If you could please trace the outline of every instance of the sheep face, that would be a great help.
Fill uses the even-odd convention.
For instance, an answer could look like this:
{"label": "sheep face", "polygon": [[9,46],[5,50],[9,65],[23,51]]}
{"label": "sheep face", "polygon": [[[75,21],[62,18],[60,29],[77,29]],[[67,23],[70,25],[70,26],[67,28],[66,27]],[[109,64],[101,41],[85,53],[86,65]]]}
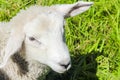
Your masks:
{"label": "sheep face", "polygon": [[71,62],[69,52],[65,43],[64,38],[64,17],[61,15],[54,12],[49,12],[45,14],[41,14],[39,15],[34,19],[30,22],[25,25],[24,31],[26,35],[25,44],[26,49],[26,53],[27,57],[31,58],[32,59],[36,60],[51,67],[54,71],[61,73],[62,73],[70,68],[71,64],[70,64]]}
{"label": "sheep face", "polygon": [[[64,25],[65,21],[64,20],[65,18],[77,15],[89,9],[92,3],[93,2],[83,2],[79,1],[79,2],[72,4],[55,5],[50,7],[44,7],[40,8],[40,10],[41,12],[34,17],[31,21],[25,23],[25,25],[21,27],[15,27],[11,34],[11,36],[8,41],[5,50],[5,54],[4,61],[2,65],[0,65],[0,67],[3,67],[7,62],[7,61],[11,55],[15,54],[15,52],[20,50],[23,43],[24,41],[25,47],[25,53],[27,58],[33,60],[35,60],[48,66],[58,73],[62,73],[69,69],[71,66],[71,62],[69,52],[64,39]],[[12,44],[12,48],[11,46]]]}

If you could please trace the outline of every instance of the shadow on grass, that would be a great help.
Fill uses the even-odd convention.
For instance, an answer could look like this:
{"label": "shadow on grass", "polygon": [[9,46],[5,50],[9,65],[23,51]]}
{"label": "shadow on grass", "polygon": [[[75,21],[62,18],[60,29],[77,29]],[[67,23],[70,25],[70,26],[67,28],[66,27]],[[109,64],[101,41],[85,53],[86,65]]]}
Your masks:
{"label": "shadow on grass", "polygon": [[93,53],[88,54],[84,55],[78,54],[80,55],[75,55],[75,56],[70,58],[72,58],[72,66],[70,70],[63,74],[59,74],[55,72],[52,71],[47,75],[45,80],[98,80],[97,75],[96,77],[97,68],[97,64],[96,59],[98,55],[99,57],[100,53],[93,52]]}

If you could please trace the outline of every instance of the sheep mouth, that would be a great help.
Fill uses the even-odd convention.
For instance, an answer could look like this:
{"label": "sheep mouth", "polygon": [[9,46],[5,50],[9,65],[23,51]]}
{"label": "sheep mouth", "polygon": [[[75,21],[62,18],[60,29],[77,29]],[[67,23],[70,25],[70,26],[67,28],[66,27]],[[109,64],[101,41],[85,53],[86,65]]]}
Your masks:
{"label": "sheep mouth", "polygon": [[67,64],[60,64],[60,66],[67,70],[69,70],[70,66],[71,68],[71,63],[70,62]]}
{"label": "sheep mouth", "polygon": [[70,63],[67,65],[56,64],[54,63],[55,64],[50,64],[49,67],[54,71],[58,73],[63,73],[67,71],[71,68],[71,64]]}

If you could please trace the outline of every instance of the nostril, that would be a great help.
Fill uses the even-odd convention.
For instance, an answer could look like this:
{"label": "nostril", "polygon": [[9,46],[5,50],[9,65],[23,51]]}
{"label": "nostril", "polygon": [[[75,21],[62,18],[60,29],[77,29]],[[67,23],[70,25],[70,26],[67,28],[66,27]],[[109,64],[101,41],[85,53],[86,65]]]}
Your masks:
{"label": "nostril", "polygon": [[67,64],[59,64],[62,66],[67,69],[70,64],[70,62]]}

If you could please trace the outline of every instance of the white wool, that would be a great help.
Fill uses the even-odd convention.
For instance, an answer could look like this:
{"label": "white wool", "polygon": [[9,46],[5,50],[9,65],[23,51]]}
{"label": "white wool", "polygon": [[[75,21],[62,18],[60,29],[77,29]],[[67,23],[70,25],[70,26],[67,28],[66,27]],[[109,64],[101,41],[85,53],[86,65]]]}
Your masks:
{"label": "white wool", "polygon": [[49,71],[48,67],[42,64],[36,63],[38,62],[30,61],[29,62],[29,70],[31,71],[27,72],[28,73],[24,75],[19,72],[18,66],[14,63],[12,62],[14,61],[10,60],[9,61],[5,67],[1,69],[5,71],[8,76],[9,76],[11,80],[38,80],[36,79],[40,76],[45,77]]}

